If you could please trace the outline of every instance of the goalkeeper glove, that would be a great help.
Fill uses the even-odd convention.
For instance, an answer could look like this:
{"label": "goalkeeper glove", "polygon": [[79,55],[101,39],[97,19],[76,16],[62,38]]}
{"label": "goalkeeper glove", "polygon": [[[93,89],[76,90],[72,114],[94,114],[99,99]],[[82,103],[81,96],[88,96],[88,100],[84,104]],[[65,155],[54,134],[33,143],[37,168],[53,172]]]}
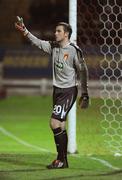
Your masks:
{"label": "goalkeeper glove", "polygon": [[89,97],[87,93],[83,93],[79,100],[79,104],[80,108],[84,108],[82,109],[88,108],[89,104]]}
{"label": "goalkeeper glove", "polygon": [[23,22],[23,18],[21,16],[21,19],[18,15],[17,18],[17,22],[15,24],[15,28],[21,32],[25,37],[29,32],[25,26]]}

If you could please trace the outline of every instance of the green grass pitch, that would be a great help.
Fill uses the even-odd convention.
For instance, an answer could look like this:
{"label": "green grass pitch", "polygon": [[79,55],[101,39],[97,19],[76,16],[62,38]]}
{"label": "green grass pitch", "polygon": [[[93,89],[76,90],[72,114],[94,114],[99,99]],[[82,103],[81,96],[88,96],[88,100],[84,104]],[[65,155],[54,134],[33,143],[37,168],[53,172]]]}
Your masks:
{"label": "green grass pitch", "polygon": [[102,129],[100,123],[101,119],[103,118],[99,112],[99,108],[102,104],[102,100],[97,98],[95,99],[91,99],[91,103],[90,107],[86,110],[80,110],[77,106],[77,140],[78,154],[74,155],[68,155],[69,163],[70,168],[66,169],[54,170],[49,170],[44,167],[53,160],[54,160],[56,156],[56,152],[54,144],[53,135],[49,127],[49,123],[52,105],[51,106],[52,97],[43,97],[39,96],[31,97],[16,97],[12,96],[0,101],[0,180],[67,180],[120,180],[122,177],[122,157],[114,157],[104,142],[104,137],[102,134]]}

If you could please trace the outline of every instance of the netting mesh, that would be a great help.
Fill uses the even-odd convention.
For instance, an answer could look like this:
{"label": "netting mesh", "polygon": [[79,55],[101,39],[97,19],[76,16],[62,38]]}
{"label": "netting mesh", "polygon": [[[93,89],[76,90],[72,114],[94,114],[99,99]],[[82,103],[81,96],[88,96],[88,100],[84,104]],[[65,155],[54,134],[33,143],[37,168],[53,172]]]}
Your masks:
{"label": "netting mesh", "polygon": [[96,60],[95,56],[97,56],[98,65],[94,67],[94,76],[99,77],[101,84],[101,97],[103,100],[103,104],[100,109],[104,119],[101,120],[101,124],[104,134],[104,138],[110,150],[115,153],[122,153],[122,44],[122,13],[122,4],[120,0],[93,0],[89,1],[85,0],[82,1],[78,0],[78,44],[84,49],[88,56],[92,54],[91,62],[89,66],[89,59],[87,59],[89,67],[89,73],[91,73],[92,62],[95,65],[94,61]]}
{"label": "netting mesh", "polygon": [[100,78],[101,80],[102,87],[101,96],[104,100],[104,104],[101,108],[101,113],[103,114],[104,118],[101,123],[102,126],[104,130],[105,139],[111,150],[115,153],[122,153],[122,69],[122,54],[121,56],[122,50],[121,40],[122,36],[122,28],[121,30],[122,24],[122,7],[120,3],[120,1],[114,0],[105,1],[99,0],[99,4],[102,8],[103,10],[101,14],[100,15],[100,21],[103,23],[104,27],[100,30],[100,34],[104,41],[104,42],[101,46],[101,51],[104,57],[100,64],[103,72]]}
{"label": "netting mesh", "polygon": [[100,68],[99,63],[100,59],[102,59],[100,51],[99,45],[103,43],[103,40],[101,36],[100,35],[100,27],[101,29],[103,25],[99,20],[99,15],[102,11],[102,9],[99,5],[97,0],[78,0],[78,7],[77,12],[78,10],[77,23],[78,30],[77,33],[77,41],[78,45],[82,48],[85,56],[90,73],[89,74],[89,78],[92,79],[99,79]]}

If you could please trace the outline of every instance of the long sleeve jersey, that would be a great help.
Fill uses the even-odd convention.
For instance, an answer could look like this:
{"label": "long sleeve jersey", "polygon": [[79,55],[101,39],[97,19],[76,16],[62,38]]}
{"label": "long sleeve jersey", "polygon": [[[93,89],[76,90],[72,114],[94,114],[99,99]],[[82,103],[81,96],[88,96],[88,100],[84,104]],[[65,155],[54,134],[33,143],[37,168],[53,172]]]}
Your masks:
{"label": "long sleeve jersey", "polygon": [[30,41],[39,48],[50,55],[52,59],[53,75],[53,85],[60,88],[67,88],[72,87],[77,85],[77,81],[78,77],[79,76],[81,84],[81,89],[82,93],[87,93],[87,68],[84,60],[82,56],[78,55],[78,51],[77,48],[76,48],[69,43],[64,47],[56,46],[52,45],[52,43],[48,41],[41,40],[37,38],[29,32],[27,36]]}

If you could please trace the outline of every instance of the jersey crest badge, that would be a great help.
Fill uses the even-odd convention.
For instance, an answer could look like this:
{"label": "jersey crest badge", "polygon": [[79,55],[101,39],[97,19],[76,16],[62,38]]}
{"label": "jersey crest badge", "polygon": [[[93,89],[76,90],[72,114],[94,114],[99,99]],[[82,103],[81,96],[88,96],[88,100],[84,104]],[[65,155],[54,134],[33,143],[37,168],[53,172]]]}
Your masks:
{"label": "jersey crest badge", "polygon": [[68,59],[69,54],[64,54],[64,55],[63,59],[66,60]]}

